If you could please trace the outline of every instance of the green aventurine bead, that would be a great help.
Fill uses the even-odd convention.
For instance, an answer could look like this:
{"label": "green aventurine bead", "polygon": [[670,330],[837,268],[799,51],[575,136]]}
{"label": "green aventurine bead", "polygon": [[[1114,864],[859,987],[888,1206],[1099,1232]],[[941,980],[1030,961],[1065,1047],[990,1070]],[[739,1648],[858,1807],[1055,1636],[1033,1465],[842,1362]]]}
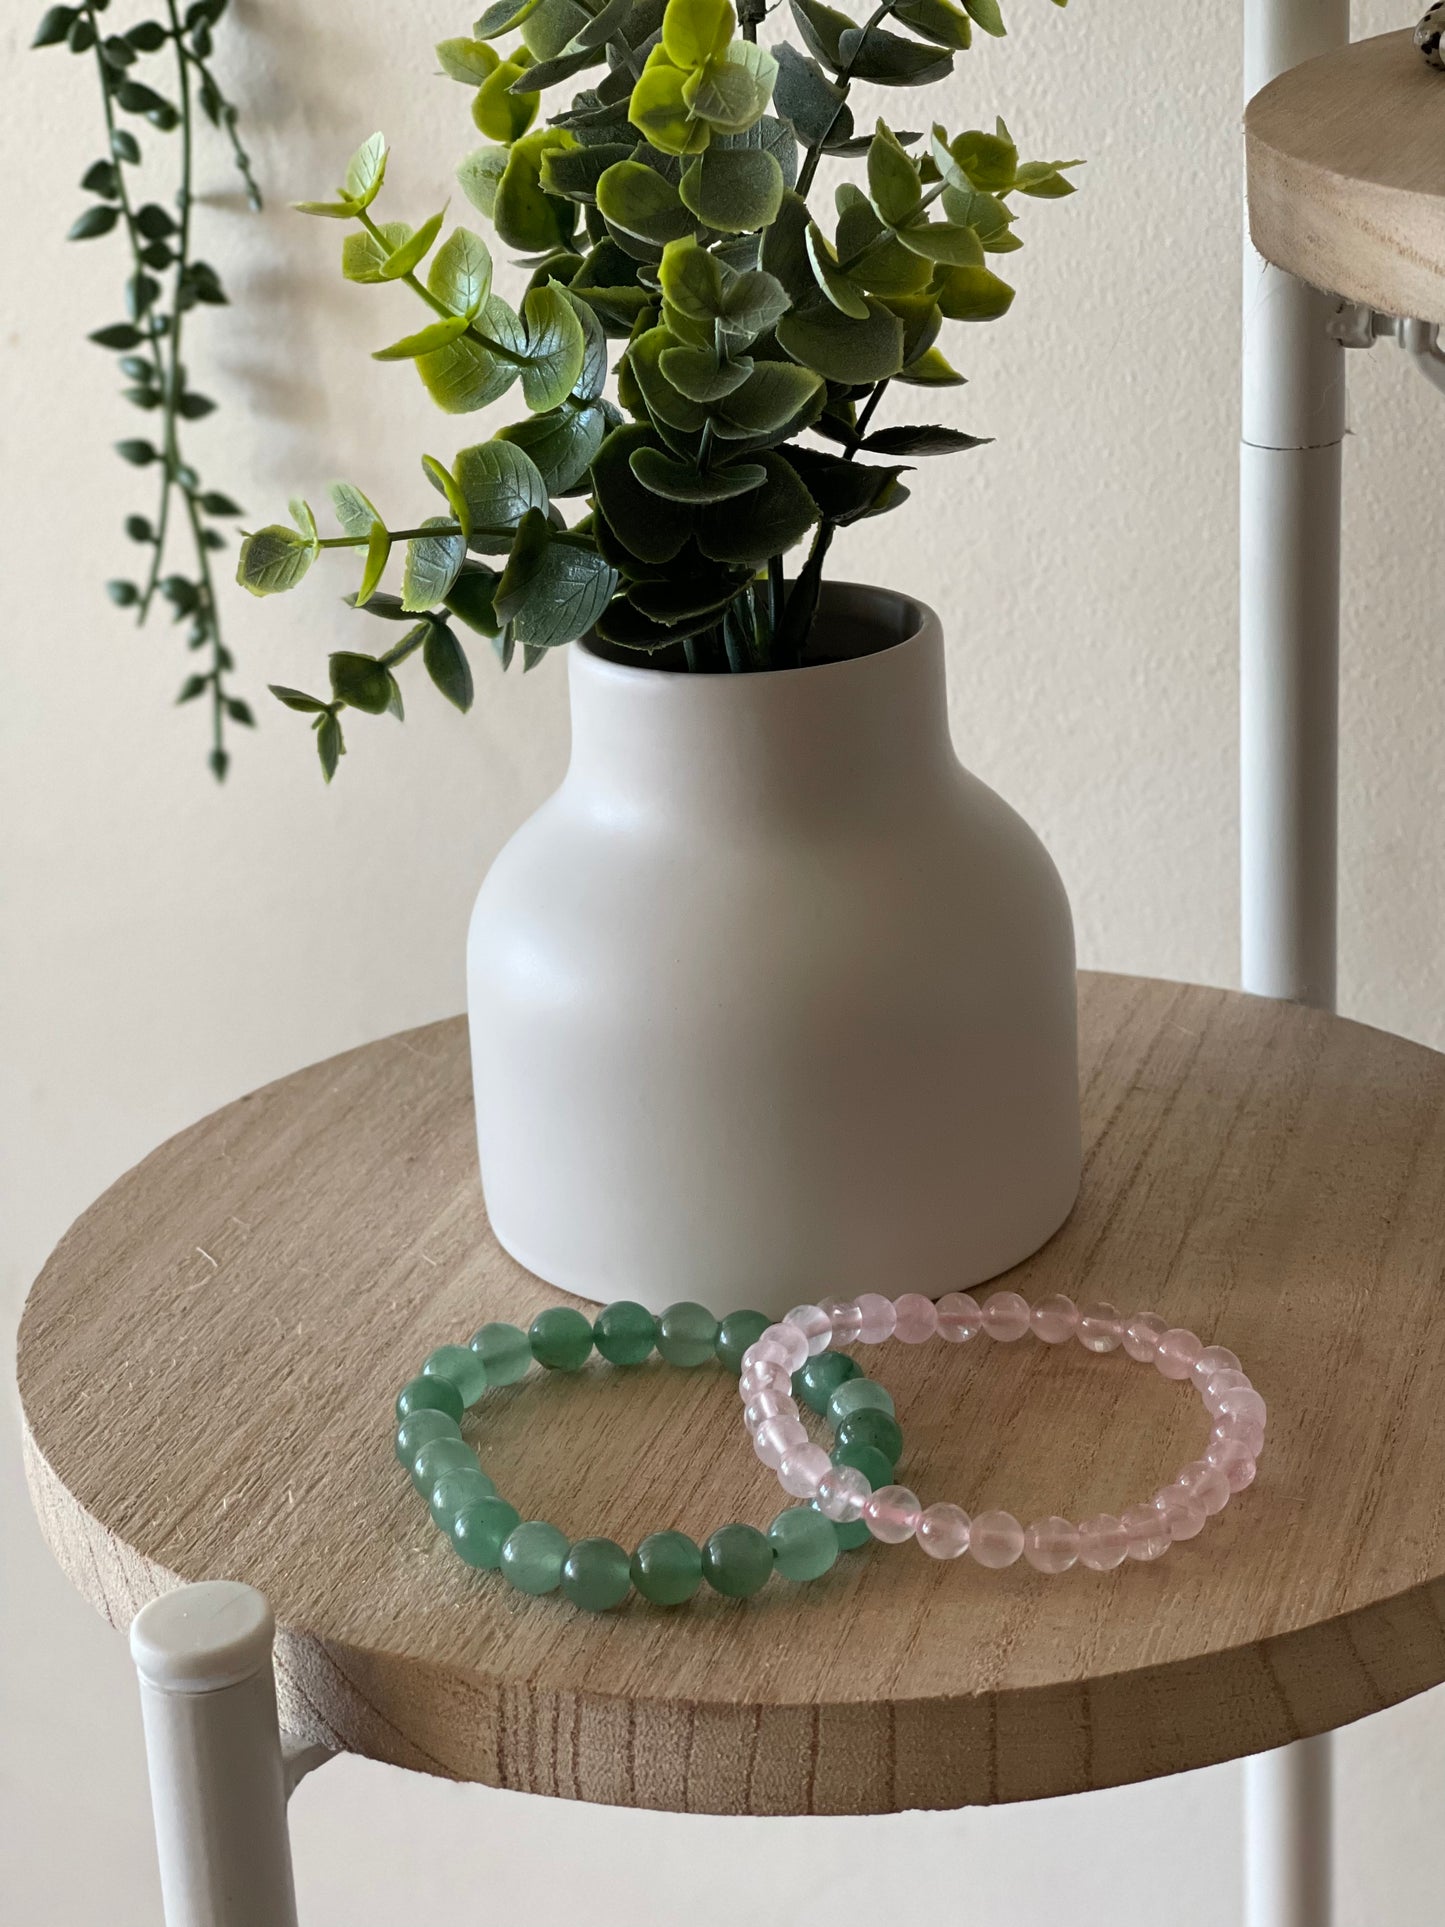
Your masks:
{"label": "green aventurine bead", "polygon": [[460,1420],[465,1407],[460,1393],[452,1382],[447,1378],[422,1376],[409,1381],[397,1396],[395,1407],[396,1418],[399,1422],[417,1411],[432,1409],[442,1411],[455,1420]]}
{"label": "green aventurine bead", "polygon": [[410,1470],[417,1451],[429,1441],[443,1437],[460,1439],[460,1429],[455,1419],[441,1410],[422,1409],[406,1417],[398,1427],[395,1436],[395,1453],[398,1460]]}
{"label": "green aventurine bead", "polygon": [[632,1583],[640,1595],[652,1603],[668,1606],[684,1603],[696,1593],[702,1579],[702,1555],[696,1543],[686,1534],[676,1531],[664,1531],[650,1535],[641,1542],[631,1559],[630,1574]]}
{"label": "green aventurine bead", "polygon": [[593,1324],[593,1342],[598,1353],[611,1364],[631,1365],[643,1362],[653,1350],[657,1334],[656,1318],[644,1307],[631,1301],[617,1301],[605,1307]]}
{"label": "green aventurine bead", "polygon": [[488,1377],[482,1360],[468,1347],[447,1345],[433,1352],[423,1364],[423,1376],[439,1377],[452,1383],[462,1398],[465,1407],[477,1403],[486,1388]]}
{"label": "green aventurine bead", "polygon": [[437,1479],[446,1471],[479,1468],[475,1453],[459,1436],[441,1436],[428,1441],[415,1450],[411,1463],[412,1481],[418,1492],[428,1498]]}
{"label": "green aventurine bead", "polygon": [[809,1359],[793,1376],[794,1394],[820,1415],[826,1411],[831,1394],[842,1383],[858,1375],[859,1369],[854,1359],[846,1353],[827,1351]]}
{"label": "green aventurine bead", "polygon": [[495,1497],[496,1489],[491,1479],[473,1462],[472,1467],[450,1467],[434,1480],[429,1496],[429,1508],[434,1524],[449,1535],[455,1516],[468,1507],[488,1498]]}
{"label": "green aventurine bead", "polygon": [[568,1553],[562,1569],[561,1590],[572,1603],[586,1610],[600,1612],[610,1610],[621,1604],[630,1589],[630,1573],[628,1555],[622,1547],[605,1538],[591,1538],[574,1543]]}
{"label": "green aventurine bead", "polygon": [[874,1446],[895,1466],[903,1453],[903,1431],[894,1416],[878,1408],[864,1408],[846,1416],[836,1429],[835,1444],[840,1447],[857,1444]]}
{"label": "green aventurine bead", "polygon": [[862,1375],[847,1380],[833,1391],[828,1400],[826,1414],[830,1423],[836,1428],[850,1412],[868,1408],[877,1408],[893,1415],[894,1403],[886,1388]]}
{"label": "green aventurine bead", "polygon": [[556,1527],[544,1521],[534,1520],[517,1525],[502,1545],[500,1567],[504,1575],[515,1588],[531,1595],[540,1596],[556,1590],[561,1582],[563,1567],[569,1551],[569,1541]]}
{"label": "green aventurine bead", "polygon": [[521,1522],[518,1510],[500,1498],[484,1498],[464,1508],[452,1519],[449,1535],[458,1554],[466,1563],[476,1568],[495,1570],[500,1567],[502,1546]]}
{"label": "green aventurine bead", "polygon": [[482,1360],[489,1384],[494,1386],[515,1383],[527,1374],[532,1364],[532,1354],[526,1333],[510,1323],[493,1322],[482,1326],[472,1337],[469,1348]]}
{"label": "green aventurine bead", "polygon": [[546,1369],[573,1371],[580,1369],[591,1353],[593,1342],[592,1325],[582,1313],[570,1307],[556,1306],[543,1311],[532,1322],[527,1335],[533,1357]]}
{"label": "green aventurine bead", "polygon": [[764,1314],[749,1310],[739,1310],[729,1314],[721,1321],[714,1344],[715,1355],[735,1375],[741,1374],[743,1354],[761,1335],[771,1322]]}
{"label": "green aventurine bead", "polygon": [[853,1467],[861,1472],[875,1491],[894,1482],[895,1463],[876,1447],[865,1443],[854,1442],[834,1449],[830,1456],[834,1465]]}
{"label": "green aventurine bead", "polygon": [[728,1597],[745,1598],[754,1595],[765,1586],[772,1572],[774,1560],[773,1548],[766,1536],[754,1527],[733,1523],[720,1528],[712,1534],[702,1549],[702,1574],[714,1590]]}
{"label": "green aventurine bead", "polygon": [[781,1512],[771,1523],[767,1535],[773,1550],[776,1569],[783,1578],[796,1582],[810,1581],[823,1575],[835,1564],[839,1554],[838,1538],[831,1521],[810,1506],[798,1506]]}
{"label": "green aventurine bead", "polygon": [[695,1367],[713,1359],[715,1342],[720,1330],[719,1322],[704,1306],[684,1301],[665,1308],[658,1321],[657,1351],[668,1364],[683,1367]]}
{"label": "green aventurine bead", "polygon": [[841,1551],[849,1551],[857,1549],[869,1543],[871,1538],[866,1520],[860,1519],[844,1523],[834,1522],[834,1529]]}

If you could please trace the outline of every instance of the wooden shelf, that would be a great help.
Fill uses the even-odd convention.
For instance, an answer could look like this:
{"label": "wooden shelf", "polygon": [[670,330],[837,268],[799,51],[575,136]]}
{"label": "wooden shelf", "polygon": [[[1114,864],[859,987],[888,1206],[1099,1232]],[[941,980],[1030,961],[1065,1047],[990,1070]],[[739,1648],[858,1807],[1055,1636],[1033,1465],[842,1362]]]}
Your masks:
{"label": "wooden shelf", "polygon": [[1317,287],[1402,317],[1445,323],[1445,74],[1428,67],[1406,30],[1358,42],[1300,65],[1273,81],[1250,102],[1245,119],[1249,223],[1254,245],[1267,260]]}
{"label": "wooden shelf", "polygon": [[[476,1183],[465,1033],[460,1019],[391,1039],[289,1077],[181,1133],[113,1187],[70,1231],[32,1291],[18,1342],[29,1479],[47,1540],[76,1585],[117,1625],[178,1579],[246,1578],[275,1604],[282,1713],[303,1736],[425,1771],[565,1797],[711,1813],[878,1812],[1050,1796],[1198,1767],[1337,1726],[1445,1680],[1445,1057],[1296,1006],[1158,982],[1086,975],[1080,982],[1087,1176],[1071,1223],[1009,1283],[1159,1310],[1238,1350],[1272,1405],[1271,1444],[1257,1485],[1198,1538],[1155,1565],[1056,1578],[933,1564],[911,1546],[852,1553],[821,1583],[666,1613],[636,1602],[594,1618],[465,1569],[431,1527],[391,1455],[390,1399],[431,1347],[496,1316],[528,1319],[550,1296],[491,1240]],[[874,1368],[896,1393],[909,1444],[903,1472],[925,1497],[1081,1516],[1139,1498],[1200,1449],[1198,1401],[1122,1358],[1023,1346],[887,1347]],[[635,1538],[669,1524],[701,1534],[732,1517],[767,1522],[780,1497],[738,1439],[735,1393],[721,1370],[656,1367],[541,1378],[485,1402],[477,1437],[504,1492],[567,1529]]]}

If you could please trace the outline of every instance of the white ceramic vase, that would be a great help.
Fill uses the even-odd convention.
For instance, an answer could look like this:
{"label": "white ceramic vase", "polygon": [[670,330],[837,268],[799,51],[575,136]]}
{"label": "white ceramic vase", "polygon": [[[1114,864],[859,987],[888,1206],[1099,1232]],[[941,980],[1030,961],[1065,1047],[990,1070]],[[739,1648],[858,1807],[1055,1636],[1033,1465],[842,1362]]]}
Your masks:
{"label": "white ceramic vase", "polygon": [[542,1279],[598,1302],[627,1297],[656,1310],[681,1299],[779,1314],[800,1301],[874,1290],[939,1294],[990,1279],[1037,1249],[1070,1212],[1080,1175],[1073,931],[1067,896],[1044,846],[1012,808],[958,764],[949,738],[942,634],[934,612],[898,594],[837,584],[825,590],[808,667],[757,674],[685,674],[619,661],[580,643],[569,652],[573,747],[565,781],[502,850],[479,893],[469,937],[468,987],[480,1160],[487,1209],[501,1244]]}

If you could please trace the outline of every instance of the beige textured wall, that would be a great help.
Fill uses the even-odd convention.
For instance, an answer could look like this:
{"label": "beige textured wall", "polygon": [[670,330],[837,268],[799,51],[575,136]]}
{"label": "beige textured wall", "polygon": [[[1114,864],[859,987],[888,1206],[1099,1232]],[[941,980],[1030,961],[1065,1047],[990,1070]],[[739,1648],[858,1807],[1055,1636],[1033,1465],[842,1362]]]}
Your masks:
{"label": "beige textured wall", "polygon": [[[282,605],[226,604],[243,687],[263,714],[221,793],[204,777],[199,715],[170,707],[185,652],[163,628],[139,637],[101,599],[98,582],[133,560],[117,524],[149,494],[104,448],[135,423],[83,332],[115,314],[116,247],[62,245],[96,141],[92,81],[60,55],[23,52],[40,6],[14,2],[0,21],[8,195],[0,325],[4,694],[0,704],[0,951],[5,1199],[0,1254],[8,1312],[71,1215],[160,1137],[259,1081],[368,1037],[460,1008],[464,919],[489,854],[554,781],[566,752],[562,664],[504,680],[479,660],[477,709],[466,722],[418,691],[407,725],[358,721],[343,781],[322,790],[302,724],[265,701],[266,679],[316,683],[327,649],[356,636],[335,571]],[[1010,0],[1013,40],[963,61],[945,116],[959,125],[1000,107],[1029,148],[1091,158],[1081,196],[1030,210],[1016,315],[957,344],[973,385],[947,404],[949,419],[1000,438],[995,449],[920,474],[914,509],[840,543],[837,566],[920,592],[942,610],[951,640],[955,732],[962,754],[1042,829],[1071,887],[1085,963],[1230,983],[1235,971],[1234,671],[1238,8],[1164,8],[1156,0]],[[1116,1921],[1193,1927],[1235,1918],[1239,1782],[1234,1770],[1044,1809],[846,1824],[670,1821],[449,1789],[346,1761],[307,1783],[295,1807],[306,1927],[368,1927],[416,1903],[543,1927],[584,1915],[600,1927],[689,1912],[706,1927],[759,1900],[852,1927],[889,1910],[975,1922]],[[396,212],[429,212],[469,138],[464,95],[429,77],[429,43],[467,21],[436,0],[237,0],[222,52],[272,204],[260,220],[242,217],[225,168],[208,146],[206,240],[237,301],[195,328],[195,372],[226,406],[193,440],[206,472],[262,519],[341,472],[390,505],[422,500],[417,453],[449,454],[474,431],[435,416],[409,371],[372,367],[365,352],[410,322],[404,293],[344,287],[331,268],[337,233],[285,213],[285,202],[326,188],[353,142],[381,123],[395,139]],[[1440,403],[1384,350],[1354,363],[1347,544],[1342,1002],[1349,1012],[1445,1045],[1438,515],[1445,470]],[[15,1918],[137,1924],[157,1918],[136,1713],[123,1646],[66,1591],[29,1524],[7,1422],[3,1484],[1,1886]],[[1340,1747],[1342,1926],[1433,1924],[1445,1845],[1428,1821],[1445,1758],[1445,1710],[1433,1696],[1353,1732]],[[1367,0],[1357,32],[1402,25],[1410,9]],[[1181,1885],[1171,1842],[1197,1856]]]}

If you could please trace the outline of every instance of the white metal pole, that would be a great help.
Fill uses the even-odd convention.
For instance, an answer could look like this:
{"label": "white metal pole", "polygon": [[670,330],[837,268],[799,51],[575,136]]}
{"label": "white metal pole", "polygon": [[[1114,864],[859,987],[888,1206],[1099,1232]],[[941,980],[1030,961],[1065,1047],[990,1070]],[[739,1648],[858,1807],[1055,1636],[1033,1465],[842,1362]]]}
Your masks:
{"label": "white metal pole", "polygon": [[229,1581],[187,1586],[146,1605],[131,1624],[131,1651],[139,1672],[166,1927],[297,1927],[286,1811],[287,1777],[279,1735],[272,1658],[274,1621],[264,1596],[247,1586]]}
{"label": "white metal pole", "polygon": [[1331,1919],[1331,1747],[1329,1734],[1257,1756],[1246,1763],[1246,1927],[1328,1927]]}
{"label": "white metal pole", "polygon": [[[1345,425],[1344,349],[1326,332],[1333,301],[1262,261],[1245,238],[1241,492],[1241,907],[1243,985],[1255,993],[1332,1008],[1335,1000],[1338,645],[1341,448]],[[1245,11],[1245,100],[1278,74],[1349,39],[1349,0],[1247,0]]]}

